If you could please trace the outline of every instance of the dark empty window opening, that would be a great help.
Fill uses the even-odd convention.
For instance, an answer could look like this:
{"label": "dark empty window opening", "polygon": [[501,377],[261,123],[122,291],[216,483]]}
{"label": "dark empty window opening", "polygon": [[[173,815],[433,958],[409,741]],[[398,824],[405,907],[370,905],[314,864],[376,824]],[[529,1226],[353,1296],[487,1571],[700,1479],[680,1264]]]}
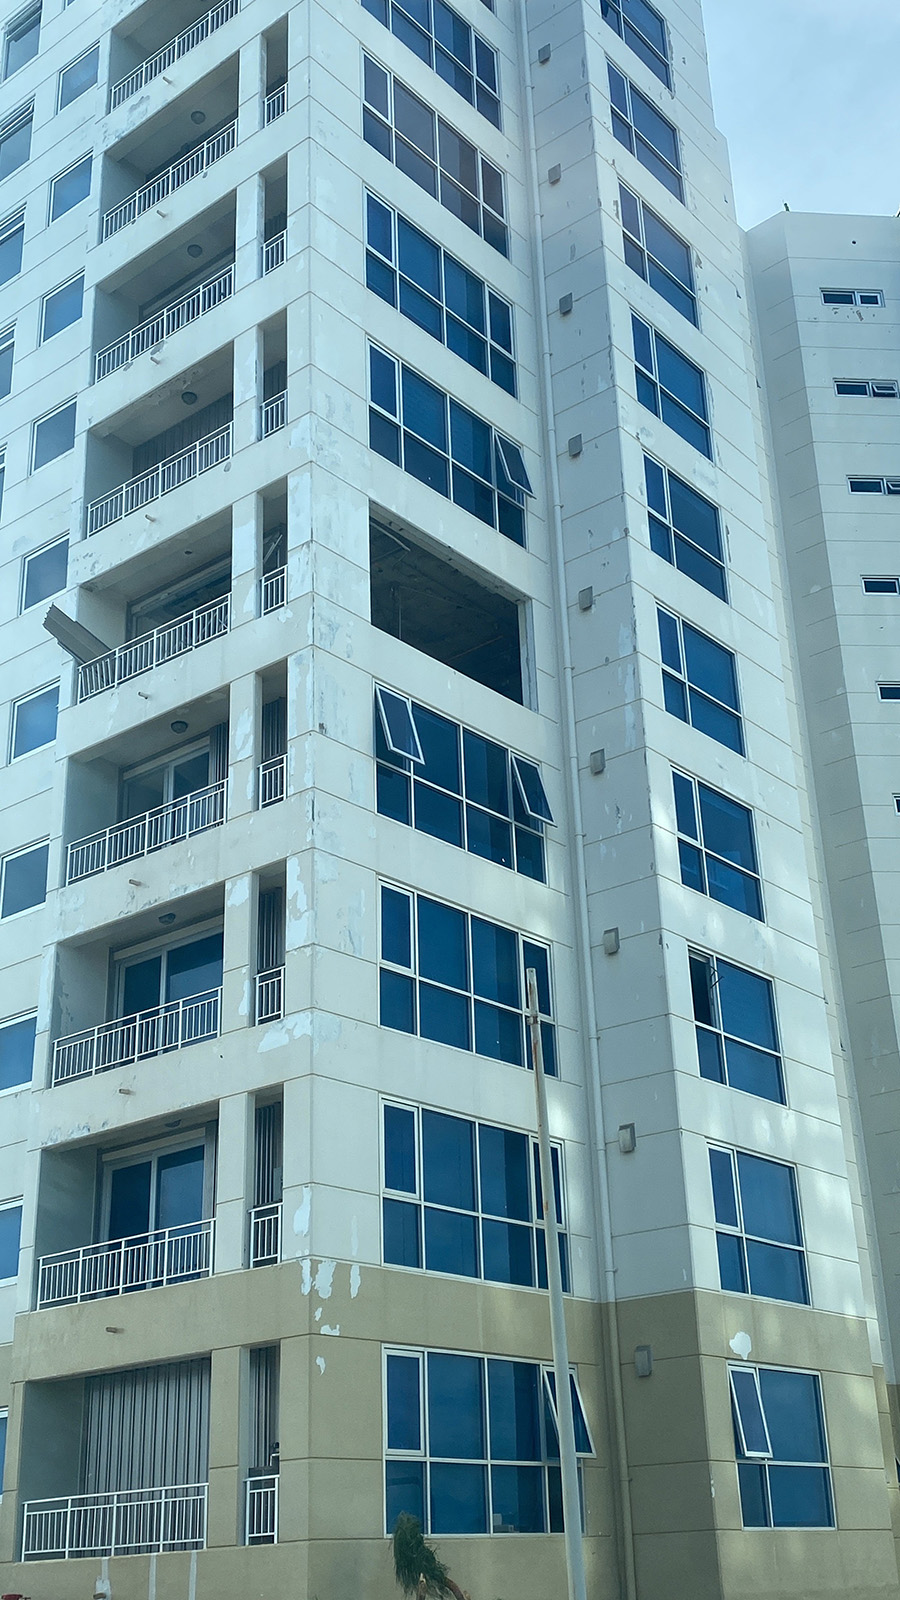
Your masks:
{"label": "dark empty window opening", "polygon": [[371,619],[374,626],[513,700],[524,704],[519,613],[517,602],[487,588],[414,542],[408,535],[395,534],[374,520],[370,526]]}

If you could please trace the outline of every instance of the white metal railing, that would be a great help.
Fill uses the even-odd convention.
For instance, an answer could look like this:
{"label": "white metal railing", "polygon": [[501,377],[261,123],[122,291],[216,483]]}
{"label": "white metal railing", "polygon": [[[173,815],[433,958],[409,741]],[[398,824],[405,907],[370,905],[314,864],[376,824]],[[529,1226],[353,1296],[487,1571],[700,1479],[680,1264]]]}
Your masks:
{"label": "white metal railing", "polygon": [[39,1258],[38,1309],[94,1299],[211,1275],[214,1221],[203,1220],[119,1240],[104,1242]]}
{"label": "white metal railing", "polygon": [[286,231],[282,231],[264,242],[263,249],[263,275],[268,274],[284,262],[286,254]]}
{"label": "white metal railing", "polygon": [[282,754],[262,763],[259,769],[259,808],[263,809],[284,799],[286,786],[286,756]]}
{"label": "white metal railing", "polygon": [[130,1490],[29,1501],[24,1504],[22,1560],[97,1557],[204,1548],[206,1541],[208,1484],[195,1484]]}
{"label": "white metal railing", "polygon": [[218,430],[89,504],[87,510],[87,533],[93,535],[177,488],[230,457],[232,452],[232,426],[230,422]]}
{"label": "white metal railing", "polygon": [[124,227],[135,222],[139,216],[156,207],[164,198],[201,174],[235,147],[237,136],[237,120],[235,119],[187,155],[179,160],[103,216],[102,237],[104,241],[112,237]]}
{"label": "white metal railing", "polygon": [[261,435],[265,437],[285,427],[286,419],[286,390],[264,402],[261,408]]}
{"label": "white metal railing", "polygon": [[53,1086],[148,1058],[219,1035],[221,987],[106,1023],[57,1040],[54,1047]]}
{"label": "white metal railing", "polygon": [[245,1543],[251,1545],[277,1542],[278,1524],[278,1493],[279,1479],[278,1474],[266,1474],[247,1478],[246,1486]]}
{"label": "white metal railing", "polygon": [[255,1207],[250,1211],[250,1262],[251,1268],[280,1262],[282,1204],[277,1202]]}
{"label": "white metal railing", "polygon": [[239,8],[238,0],[224,0],[214,7],[137,68],[114,85],[111,92],[111,107],[115,108],[135,93],[195,47],[237,13]]}
{"label": "white metal railing", "polygon": [[221,780],[163,805],[121,822],[96,834],[71,843],[68,849],[66,883],[72,883],[148,854],[222,824],[225,819],[225,781]]}
{"label": "white metal railing", "polygon": [[267,95],[265,102],[265,126],[285,114],[287,107],[287,90],[286,85],[282,85]]}
{"label": "white metal railing", "polygon": [[259,1024],[281,1018],[283,1014],[283,994],[284,966],[258,973],[256,981],[256,1023]]}
{"label": "white metal railing", "polygon": [[98,381],[119,369],[231,297],[234,286],[234,266],[230,263],[227,268],[100,351],[96,357],[95,376]]}
{"label": "white metal railing", "polygon": [[286,596],[286,567],[283,566],[263,575],[261,582],[261,610],[264,615],[279,608],[285,604]]}
{"label": "white metal railing", "polygon": [[230,596],[225,595],[165,625],[135,639],[102,656],[80,666],[78,678],[78,700],[82,701],[132,678],[221,636],[228,631],[230,619]]}

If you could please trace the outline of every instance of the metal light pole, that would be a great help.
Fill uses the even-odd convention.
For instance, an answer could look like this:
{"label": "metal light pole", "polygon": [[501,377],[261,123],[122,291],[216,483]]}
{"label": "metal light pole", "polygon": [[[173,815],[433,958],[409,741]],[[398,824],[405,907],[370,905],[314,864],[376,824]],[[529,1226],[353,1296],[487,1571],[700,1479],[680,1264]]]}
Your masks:
{"label": "metal light pole", "polygon": [[529,967],[526,972],[527,1007],[526,1020],[529,1032],[537,1111],[539,1154],[546,1249],[552,1348],[555,1379],[567,1574],[568,1600],[586,1600],[586,1584],[582,1541],[579,1485],[562,1284],[558,1229],[549,1134],[536,970]]}

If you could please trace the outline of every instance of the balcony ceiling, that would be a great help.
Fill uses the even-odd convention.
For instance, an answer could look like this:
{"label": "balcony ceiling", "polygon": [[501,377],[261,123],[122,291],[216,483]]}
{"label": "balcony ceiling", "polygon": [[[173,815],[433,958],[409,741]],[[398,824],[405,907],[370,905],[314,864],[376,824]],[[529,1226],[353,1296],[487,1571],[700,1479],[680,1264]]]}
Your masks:
{"label": "balcony ceiling", "polygon": [[[185,149],[212,133],[221,123],[231,120],[237,113],[237,77],[234,63],[230,62],[188,90],[172,105],[147,122],[143,122],[110,149],[111,158],[133,169],[136,177],[135,187],[140,187],[146,176],[177,160]],[[193,122],[192,112],[205,115],[202,123]]]}

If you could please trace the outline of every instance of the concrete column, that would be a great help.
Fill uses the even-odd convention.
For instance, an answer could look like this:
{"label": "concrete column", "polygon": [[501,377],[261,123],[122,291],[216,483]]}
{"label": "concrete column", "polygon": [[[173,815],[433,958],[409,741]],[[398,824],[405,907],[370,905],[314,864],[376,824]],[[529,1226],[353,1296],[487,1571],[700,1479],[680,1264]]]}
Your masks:
{"label": "concrete column", "polygon": [[209,1444],[209,1495],[207,1545],[211,1547],[231,1546],[242,1541],[241,1512],[242,1486],[239,1467],[239,1416],[241,1400],[240,1370],[241,1366],[241,1350],[235,1347],[213,1350],[211,1364]]}
{"label": "concrete column", "polygon": [[263,337],[262,330],[257,327],[244,331],[235,338],[233,349],[234,378],[233,383],[234,398],[233,447],[235,452],[255,442],[259,436],[259,409],[262,397]]}
{"label": "concrete column", "polygon": [[258,278],[261,271],[261,253],[264,229],[265,205],[265,183],[262,175],[257,173],[252,175],[238,185],[236,191],[235,246],[235,291]]}
{"label": "concrete column", "polygon": [[255,874],[245,873],[226,880],[225,893],[222,1031],[227,1032],[252,1025],[254,1012],[253,1001],[257,923],[258,886]]}
{"label": "concrete column", "polygon": [[242,141],[262,127],[266,77],[266,52],[264,38],[260,35],[241,46],[239,58],[238,85],[238,142]]}
{"label": "concrete column", "polygon": [[259,616],[260,591],[263,551],[262,547],[263,505],[262,497],[256,493],[241,498],[234,504],[232,514],[232,627]]}
{"label": "concrete column", "polygon": [[229,693],[229,734],[230,738],[228,812],[229,818],[249,814],[257,808],[258,767],[260,762],[261,684],[258,674],[248,674],[232,681]]}
{"label": "concrete column", "polygon": [[223,1098],[219,1104],[219,1111],[215,1210],[216,1228],[215,1251],[215,1269],[217,1273],[243,1270],[247,1260],[248,1214],[252,1195],[252,1170],[254,1146],[254,1096],[247,1092]]}
{"label": "concrete column", "polygon": [[[288,1080],[284,1085],[283,1114],[283,1209],[282,1260],[309,1258],[311,1250],[312,1206],[310,1129],[311,1125],[311,1079],[306,1076]],[[285,1394],[285,1374],[282,1372],[282,1394]]]}

